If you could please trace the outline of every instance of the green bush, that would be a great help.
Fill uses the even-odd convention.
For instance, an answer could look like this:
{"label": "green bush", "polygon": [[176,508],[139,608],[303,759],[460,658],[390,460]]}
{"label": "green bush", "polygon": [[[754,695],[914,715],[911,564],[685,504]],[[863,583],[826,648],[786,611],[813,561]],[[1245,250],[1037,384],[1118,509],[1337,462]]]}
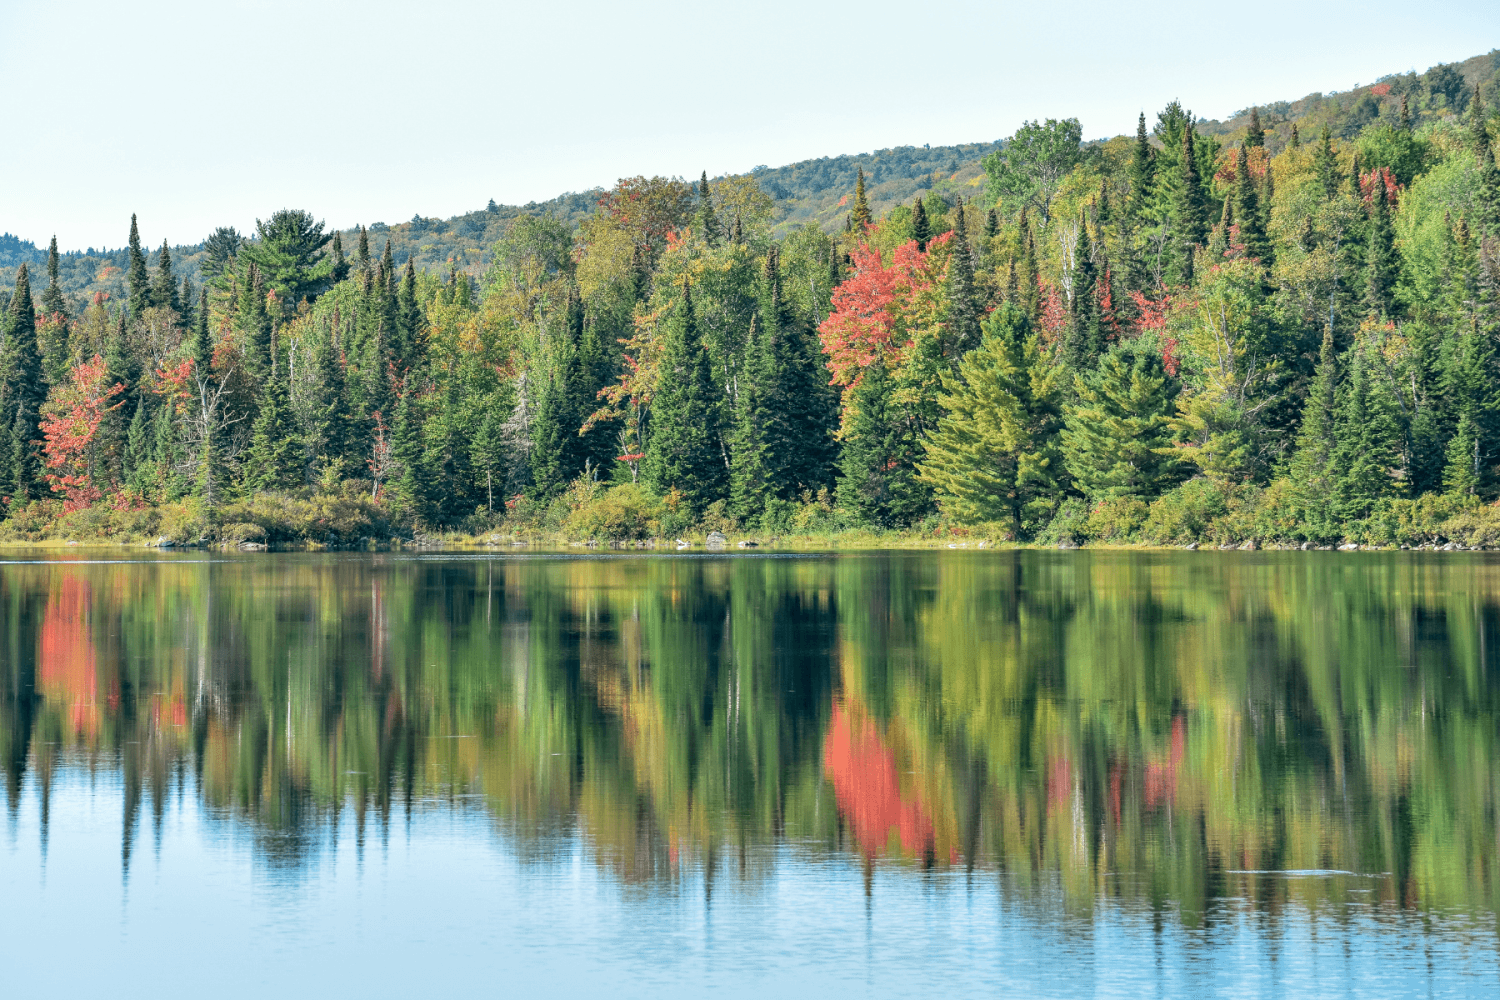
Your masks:
{"label": "green bush", "polygon": [[1152,503],[1139,535],[1147,543],[1158,545],[1178,545],[1210,539],[1210,526],[1229,511],[1228,499],[1223,486],[1205,477],[1199,477],[1187,481],[1164,494]]}
{"label": "green bush", "polygon": [[1136,498],[1127,497],[1099,502],[1090,510],[1085,525],[1085,530],[1090,540],[1121,543],[1132,541],[1148,516],[1148,504]]}
{"label": "green bush", "polygon": [[1087,528],[1089,513],[1088,507],[1082,499],[1069,497],[1060,504],[1056,513],[1044,529],[1038,533],[1036,540],[1041,545],[1081,544],[1089,538]]}
{"label": "green bush", "polygon": [[601,490],[587,497],[580,497],[580,502],[570,511],[565,525],[567,533],[573,538],[609,540],[644,539],[655,535],[659,512],[657,503],[641,485],[628,483]]}

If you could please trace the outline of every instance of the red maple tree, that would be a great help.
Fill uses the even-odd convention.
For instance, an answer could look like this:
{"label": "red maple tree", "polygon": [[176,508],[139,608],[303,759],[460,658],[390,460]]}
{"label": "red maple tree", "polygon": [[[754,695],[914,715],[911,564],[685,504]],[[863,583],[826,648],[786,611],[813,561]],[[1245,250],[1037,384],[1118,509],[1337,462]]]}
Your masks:
{"label": "red maple tree", "polygon": [[54,492],[64,495],[64,513],[79,510],[101,499],[104,492],[94,482],[97,454],[96,440],[98,428],[105,414],[122,404],[111,401],[125,389],[122,383],[108,384],[107,363],[97,354],[89,361],[74,365],[69,371],[69,380],[54,389],[44,411],[41,423],[48,479]]}

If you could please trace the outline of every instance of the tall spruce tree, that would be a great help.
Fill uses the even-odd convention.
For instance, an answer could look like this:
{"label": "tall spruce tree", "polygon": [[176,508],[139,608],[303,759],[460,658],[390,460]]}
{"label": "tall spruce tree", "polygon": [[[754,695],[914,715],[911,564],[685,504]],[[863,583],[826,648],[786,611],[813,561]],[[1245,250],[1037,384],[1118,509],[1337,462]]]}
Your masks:
{"label": "tall spruce tree", "polygon": [[772,477],[768,440],[768,423],[771,418],[764,391],[774,380],[772,354],[765,331],[757,326],[758,315],[752,319],[745,346],[745,360],[734,408],[734,424],[730,444],[731,452],[729,512],[747,526],[763,525],[762,518],[775,494],[775,484]]}
{"label": "tall spruce tree", "polygon": [[1266,233],[1258,192],[1250,172],[1246,147],[1242,145],[1237,151],[1235,167],[1234,215],[1239,227],[1239,238],[1247,256],[1260,262],[1262,266],[1268,268],[1274,263],[1272,245]]}
{"label": "tall spruce tree", "polygon": [[1318,363],[1305,403],[1290,471],[1299,499],[1299,520],[1306,535],[1314,541],[1328,540],[1337,534],[1339,523],[1326,502],[1333,490],[1335,474],[1334,459],[1337,442],[1337,422],[1338,362],[1332,325],[1325,325]]}
{"label": "tall spruce tree", "polygon": [[878,357],[865,367],[852,394],[853,414],[847,429],[840,461],[841,474],[837,490],[838,506],[855,524],[886,528],[906,527],[925,515],[931,507],[930,487],[918,479],[916,464],[921,448],[910,421],[905,419],[893,397],[895,388],[883,358]]}
{"label": "tall spruce tree", "polygon": [[60,263],[56,236],[53,234],[49,246],[47,268],[49,282],[42,299],[43,312],[50,317],[60,315],[66,318],[66,307],[63,293],[60,284]]}
{"label": "tall spruce tree", "polygon": [[980,325],[981,305],[975,283],[972,249],[968,238],[963,205],[959,204],[956,212],[952,247],[948,270],[947,349],[951,357],[956,359],[979,343],[981,335]]}
{"label": "tall spruce tree", "polygon": [[142,249],[136,215],[132,214],[128,245],[129,266],[127,282],[128,286],[128,304],[131,315],[137,318],[151,303],[151,291],[146,256]]}
{"label": "tall spruce tree", "polygon": [[164,239],[159,255],[158,273],[151,290],[151,303],[156,306],[180,312],[181,304],[178,297],[176,280],[172,270],[172,258],[168,243]]}
{"label": "tall spruce tree", "polygon": [[335,231],[332,236],[332,266],[330,272],[330,280],[335,285],[347,279],[350,271],[350,266],[344,254],[340,232]]}
{"label": "tall spruce tree", "polygon": [[695,219],[697,230],[710,246],[719,246],[723,241],[724,235],[722,226],[714,210],[712,195],[705,171],[702,172],[698,188],[697,197],[698,202]]}
{"label": "tall spruce tree", "polygon": [[40,413],[47,391],[37,337],[35,305],[29,279],[29,265],[23,261],[18,268],[15,286],[9,304],[4,342],[7,365],[3,390],[0,395],[10,413],[9,483],[0,485],[6,489],[14,504],[36,498],[39,494],[40,464],[37,449],[41,436],[39,428]]}
{"label": "tall spruce tree", "polygon": [[344,368],[331,333],[317,342],[313,359],[319,391],[314,403],[312,433],[309,437],[310,451],[310,464],[315,472],[320,474],[331,471],[336,476],[346,469],[352,469],[357,461],[355,420],[349,408],[348,395]]}
{"label": "tall spruce tree", "polygon": [[429,515],[430,497],[426,452],[423,440],[421,415],[413,398],[413,393],[409,391],[402,395],[396,404],[394,424],[392,430],[392,455],[400,471],[391,490],[396,503],[410,515],[420,521],[425,522]]}
{"label": "tall spruce tree", "polygon": [[763,365],[749,376],[754,379],[757,398],[764,409],[762,433],[766,450],[765,463],[772,490],[784,500],[794,500],[804,492],[814,492],[831,484],[837,449],[832,435],[837,424],[837,398],[829,386],[815,334],[796,315],[783,291],[779,254],[774,246],[768,252],[763,273],[760,316],[762,332],[760,348],[765,356]]}
{"label": "tall spruce tree", "polygon": [[912,233],[919,252],[924,252],[931,235],[930,223],[920,195],[914,198],[912,213]]}
{"label": "tall spruce tree", "polygon": [[263,278],[256,264],[252,261],[248,265],[244,280],[245,293],[240,297],[238,325],[243,341],[247,373],[253,380],[261,381],[269,377],[272,367],[272,321],[266,306],[267,296]]}
{"label": "tall spruce tree", "polygon": [[851,214],[852,225],[859,227],[859,231],[862,236],[864,229],[872,222],[872,218],[867,199],[865,179],[861,166],[857,166],[857,173],[854,208]]}
{"label": "tall spruce tree", "polygon": [[1139,115],[1136,138],[1132,151],[1132,157],[1129,169],[1129,178],[1131,191],[1129,204],[1131,213],[1138,217],[1142,215],[1152,199],[1153,195],[1155,168],[1155,152],[1149,142],[1144,112]]}
{"label": "tall spruce tree", "polygon": [[1378,499],[1399,492],[1399,483],[1391,476],[1399,455],[1399,428],[1389,395],[1375,380],[1371,348],[1365,345],[1357,345],[1347,352],[1348,374],[1341,388],[1335,432],[1332,487],[1328,502],[1331,510],[1345,525],[1368,516]]}
{"label": "tall spruce tree", "polygon": [[1100,319],[1098,295],[1098,273],[1093,259],[1094,253],[1093,242],[1090,237],[1086,217],[1080,216],[1072,270],[1068,325],[1063,346],[1063,358],[1073,372],[1085,372],[1091,370],[1104,349],[1104,333]]}
{"label": "tall spruce tree", "polygon": [[1333,148],[1331,128],[1325,124],[1321,132],[1319,145],[1315,153],[1315,167],[1321,182],[1325,200],[1331,200],[1336,196],[1341,178]]}
{"label": "tall spruce tree", "polygon": [[1372,186],[1368,222],[1365,235],[1365,303],[1370,315],[1376,318],[1388,316],[1393,312],[1398,260],[1395,248],[1395,235],[1388,207],[1386,187],[1382,175],[1377,171]]}
{"label": "tall spruce tree", "polygon": [[301,486],[305,481],[300,436],[296,433],[290,404],[285,370],[277,370],[264,378],[248,450],[244,459],[242,489],[245,495],[286,490]]}
{"label": "tall spruce tree", "polygon": [[1184,128],[1179,165],[1179,176],[1174,198],[1172,223],[1178,248],[1177,276],[1183,283],[1191,283],[1193,276],[1193,259],[1198,247],[1202,245],[1208,230],[1208,219],[1204,192],[1199,173],[1195,148],[1195,130],[1190,124]]}
{"label": "tall spruce tree", "polygon": [[646,482],[660,495],[675,491],[690,512],[700,515],[710,503],[728,497],[728,472],[719,438],[720,403],[709,356],[702,341],[689,285],[684,281],[681,299],[668,325],[651,413],[651,427],[644,466]]}

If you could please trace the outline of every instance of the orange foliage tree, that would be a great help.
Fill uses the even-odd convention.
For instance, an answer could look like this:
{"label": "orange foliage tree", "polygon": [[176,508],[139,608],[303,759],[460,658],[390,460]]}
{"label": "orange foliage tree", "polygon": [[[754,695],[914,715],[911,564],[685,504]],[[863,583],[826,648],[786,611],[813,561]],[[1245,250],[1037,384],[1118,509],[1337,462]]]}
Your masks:
{"label": "orange foliage tree", "polygon": [[90,361],[77,364],[69,369],[68,380],[53,389],[45,406],[41,423],[48,479],[54,492],[64,495],[64,512],[82,509],[103,497],[103,490],[93,481],[98,467],[98,428],[106,413],[122,404],[110,401],[125,390],[122,383],[108,384],[107,364],[97,353]]}

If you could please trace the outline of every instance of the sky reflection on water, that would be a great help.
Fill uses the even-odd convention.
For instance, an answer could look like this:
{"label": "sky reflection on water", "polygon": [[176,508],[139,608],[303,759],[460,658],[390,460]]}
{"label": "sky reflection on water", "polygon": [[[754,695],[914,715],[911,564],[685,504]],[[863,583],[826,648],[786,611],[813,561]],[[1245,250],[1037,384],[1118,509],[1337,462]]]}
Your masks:
{"label": "sky reflection on water", "polygon": [[0,928],[12,988],[180,995],[455,992],[626,995],[748,995],[1301,996],[1486,995],[1500,988],[1494,880],[1500,567],[1480,558],[1105,554],[998,553],[785,559],[474,560],[288,557],[205,562],[0,564],[0,740],[7,777],[0,861]]}

